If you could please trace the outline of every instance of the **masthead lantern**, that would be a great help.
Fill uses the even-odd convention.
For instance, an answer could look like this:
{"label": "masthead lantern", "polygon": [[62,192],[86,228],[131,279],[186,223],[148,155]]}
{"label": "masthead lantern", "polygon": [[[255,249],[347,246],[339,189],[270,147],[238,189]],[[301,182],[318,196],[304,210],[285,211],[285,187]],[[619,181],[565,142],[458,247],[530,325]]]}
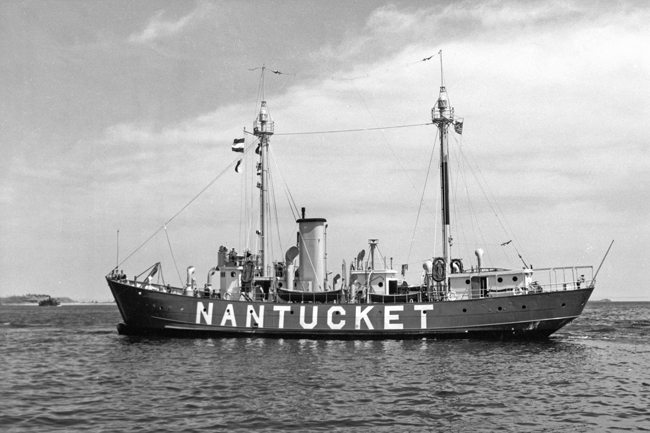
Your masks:
{"label": "masthead lantern", "polygon": [[266,101],[262,101],[260,111],[258,116],[254,124],[254,130],[256,131],[256,135],[272,135],[274,131],[274,123],[270,116],[266,103]]}

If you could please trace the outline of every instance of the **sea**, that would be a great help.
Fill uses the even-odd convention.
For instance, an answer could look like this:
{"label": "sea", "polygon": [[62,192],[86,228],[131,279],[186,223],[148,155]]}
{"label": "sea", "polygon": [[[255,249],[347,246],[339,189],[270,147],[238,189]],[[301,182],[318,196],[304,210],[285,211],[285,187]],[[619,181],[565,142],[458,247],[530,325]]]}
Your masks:
{"label": "sea", "polygon": [[116,306],[88,304],[54,307],[0,306],[1,341],[0,346],[0,432],[165,432],[337,431],[346,432],[583,432],[650,431],[650,303],[620,302],[589,302],[581,317],[545,341],[418,340],[398,341],[342,341],[266,339],[132,337],[118,335],[116,325],[122,320]]}

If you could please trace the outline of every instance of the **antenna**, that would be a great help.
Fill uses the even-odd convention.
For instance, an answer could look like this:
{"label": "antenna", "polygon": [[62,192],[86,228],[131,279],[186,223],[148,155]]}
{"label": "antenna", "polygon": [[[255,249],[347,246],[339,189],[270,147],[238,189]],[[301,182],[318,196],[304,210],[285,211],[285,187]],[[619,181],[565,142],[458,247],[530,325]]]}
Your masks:
{"label": "antenna", "polygon": [[607,257],[612,246],[614,242],[614,240],[612,240],[605,254],[592,280],[592,285],[594,285],[596,280],[596,278],[604,262]]}
{"label": "antenna", "polygon": [[443,67],[443,63],[442,50],[440,50],[438,54],[439,54],[440,58],[441,77],[441,86],[445,87],[444,86],[444,82]]}
{"label": "antenna", "polygon": [[265,95],[265,66],[263,63],[261,76],[262,92],[262,100],[264,101],[266,100]]}
{"label": "antenna", "polygon": [[119,266],[119,228],[117,231],[117,251],[116,266],[116,270]]}

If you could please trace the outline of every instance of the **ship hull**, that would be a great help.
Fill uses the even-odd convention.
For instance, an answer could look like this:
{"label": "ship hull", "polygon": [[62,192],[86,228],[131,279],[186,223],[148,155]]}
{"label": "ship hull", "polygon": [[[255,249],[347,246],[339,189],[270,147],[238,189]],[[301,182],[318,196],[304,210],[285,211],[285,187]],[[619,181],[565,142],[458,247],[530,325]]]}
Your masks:
{"label": "ship hull", "polygon": [[126,282],[107,279],[124,321],[118,328],[120,334],[186,336],[200,336],[332,339],[411,339],[434,338],[533,339],[546,338],[579,316],[592,293],[593,288],[481,299],[423,303],[413,302],[401,304],[343,304],[251,302],[195,297],[143,289]]}

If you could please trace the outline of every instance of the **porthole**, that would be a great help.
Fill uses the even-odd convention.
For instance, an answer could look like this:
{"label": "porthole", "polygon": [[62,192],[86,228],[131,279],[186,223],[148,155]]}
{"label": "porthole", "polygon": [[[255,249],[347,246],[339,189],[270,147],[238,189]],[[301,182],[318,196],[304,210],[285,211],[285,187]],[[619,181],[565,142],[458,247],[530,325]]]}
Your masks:
{"label": "porthole", "polygon": [[518,281],[518,277],[516,276],[515,276],[511,279],[515,282]]}
{"label": "porthole", "polygon": [[501,277],[500,277],[496,280],[500,283],[504,282],[503,281],[503,278]]}
{"label": "porthole", "polygon": [[383,285],[383,282],[379,282],[378,285],[379,287],[383,287],[384,283]]}
{"label": "porthole", "polygon": [[470,284],[470,280],[468,279],[466,279],[465,282],[466,285],[469,285]]}
{"label": "porthole", "polygon": [[233,279],[236,275],[236,274],[233,270],[231,273],[231,277],[233,277]]}
{"label": "porthole", "polygon": [[522,305],[522,309],[526,309],[526,306],[524,305]]}
{"label": "porthole", "polygon": [[463,313],[467,312],[467,311],[464,307],[462,311],[463,311]]}
{"label": "porthole", "polygon": [[498,311],[502,311],[502,307],[498,307]]}
{"label": "porthole", "polygon": [[563,309],[566,305],[565,303],[562,303],[562,304]]}
{"label": "porthole", "polygon": [[283,283],[281,281],[279,284],[280,289],[281,288],[283,287]]}

